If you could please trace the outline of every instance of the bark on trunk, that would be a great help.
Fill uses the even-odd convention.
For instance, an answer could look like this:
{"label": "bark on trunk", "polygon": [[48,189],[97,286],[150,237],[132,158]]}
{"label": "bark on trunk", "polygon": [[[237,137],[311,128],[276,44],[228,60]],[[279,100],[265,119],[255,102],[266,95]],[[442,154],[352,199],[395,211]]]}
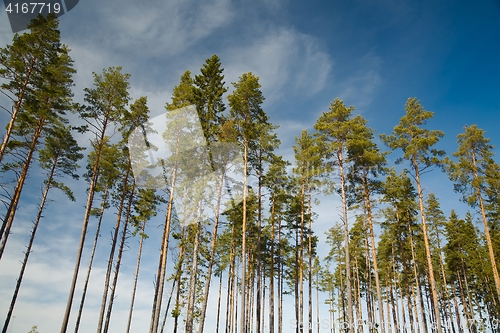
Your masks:
{"label": "bark on trunk", "polygon": [[93,261],[98,240],[100,233],[100,229],[104,213],[106,207],[108,191],[109,189],[107,184],[103,194],[103,200],[100,213],[95,235],[92,249],[87,270],[87,273],[85,281],[82,295],[81,299],[78,313],[75,326],[75,333],[77,333],[79,329],[81,318],[86,297]]}
{"label": "bark on trunk", "polygon": [[349,328],[348,328],[347,332],[354,332],[354,326],[353,303],[352,297],[351,274],[349,246],[349,230],[347,212],[347,206],[345,188],[345,177],[343,169],[343,154],[341,149],[337,153],[338,157],[340,178],[341,182],[341,186],[342,206],[343,213],[345,252],[346,273],[347,301],[347,312]]}
{"label": "bark on trunk", "polygon": [[104,333],[108,333],[110,319],[114,302],[118,279],[123,253],[127,232],[130,216],[133,200],[135,189],[135,177],[131,187],[129,197],[129,201],[127,207],[126,215],[119,248],[112,285],[111,286],[111,293],[108,306],[104,327]]}
{"label": "bark on trunk", "polygon": [[139,247],[137,257],[136,267],[134,277],[134,281],[130,307],[127,325],[126,333],[129,333],[130,331],[131,324],[134,305],[138,279],[139,271],[141,260],[143,243],[144,239],[143,234],[144,234],[147,220],[145,219],[144,219],[141,230],[139,245]]}
{"label": "bark on trunk", "polygon": [[217,238],[219,219],[220,208],[223,188],[225,176],[225,170],[221,176],[218,192],[217,199],[217,204],[215,214],[213,233],[212,237],[212,241],[210,251],[210,257],[207,270],[207,277],[205,283],[204,295],[201,310],[200,324],[199,325],[198,333],[203,333],[205,320],[210,288],[212,271],[215,255],[215,249]]}
{"label": "bark on trunk", "polygon": [[423,197],[420,179],[419,169],[416,160],[416,156],[413,156],[413,164],[415,172],[415,177],[417,184],[417,189],[419,201],[419,205],[421,214],[424,242],[426,253],[426,255],[431,292],[433,303],[434,314],[437,333],[442,333],[442,329],[441,324],[439,307],[438,298],[435,279],[434,276],[434,271],[432,263],[431,253],[428,235],[425,215],[424,208]]}
{"label": "bark on trunk", "polygon": [[23,187],[26,180],[31,163],[31,161],[40,137],[42,129],[45,124],[45,120],[43,116],[41,116],[38,121],[36,129],[33,136],[27,156],[20,176],[15,187],[14,194],[12,198],[8,209],[2,225],[2,230],[0,230],[0,235],[3,235],[0,245],[0,259],[2,257],[10,231],[15,215]]}
{"label": "bark on trunk", "polygon": [[[121,223],[123,208],[125,203],[128,184],[129,176],[131,168],[131,164],[129,160],[126,170],[122,185],[122,192],[121,196],[118,210],[117,214],[117,218],[115,227],[110,251],[105,279],[103,294],[102,298],[99,318],[98,323],[97,332],[99,333],[103,331],[103,326],[105,314],[108,293],[112,270],[113,266],[114,256],[115,251],[118,240]],[[112,302],[112,299],[109,301]]]}
{"label": "bark on trunk", "polygon": [[14,308],[24,275],[25,269],[26,268],[31,250],[39,224],[48,194],[57,164],[57,157],[53,163],[45,189],[43,193],[42,199],[40,203],[39,208],[36,219],[33,226],[30,238],[25,254],[14,292],[4,325],[1,333],[6,333],[8,328],[9,324]]}
{"label": "bark on trunk", "polygon": [[108,124],[108,114],[106,114],[104,118],[102,130],[98,145],[97,146],[95,162],[93,169],[85,211],[77,254],[74,271],[65,312],[60,333],[66,333],[75,289],[82,255],[90,214],[92,207],[95,190],[99,175],[99,166],[101,154],[105,136],[106,128]]}

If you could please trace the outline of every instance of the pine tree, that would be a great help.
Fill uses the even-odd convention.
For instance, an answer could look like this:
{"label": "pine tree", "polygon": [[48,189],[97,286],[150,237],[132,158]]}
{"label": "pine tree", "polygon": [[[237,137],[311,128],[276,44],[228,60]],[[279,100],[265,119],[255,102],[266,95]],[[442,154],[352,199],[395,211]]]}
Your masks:
{"label": "pine tree", "polygon": [[69,55],[69,49],[58,42],[59,33],[57,29],[57,21],[39,18],[41,26],[48,25],[45,32],[53,36],[49,39],[53,44],[45,55],[44,65],[37,78],[36,90],[24,103],[22,115],[18,115],[16,119],[16,126],[10,129],[23,138],[21,140],[26,140],[27,145],[23,143],[27,151],[22,163],[22,169],[18,179],[8,208],[0,230],[0,259],[3,254],[19,202],[22,190],[26,181],[33,157],[38,148],[39,144],[53,126],[57,126],[67,123],[66,112],[72,109],[71,100],[72,96],[71,87],[73,83],[72,76],[75,71],[72,67],[72,60]]}
{"label": "pine tree", "polygon": [[[297,175],[297,180],[300,184],[300,190],[301,210],[300,221],[301,239],[304,240],[304,234],[306,219],[308,224],[307,239],[308,245],[307,249],[308,253],[308,297],[309,301],[308,314],[308,331],[312,332],[313,323],[312,322],[312,249],[312,226],[311,201],[312,193],[318,186],[320,171],[320,156],[321,146],[316,139],[304,129],[300,138],[296,137],[296,146],[294,146],[295,158],[297,167],[293,170]],[[302,291],[303,280],[304,254],[304,246],[302,240],[300,246],[299,281],[299,287]],[[303,327],[302,313],[303,303],[303,298],[301,295],[299,309],[300,314],[298,326]]]}
{"label": "pine tree", "polygon": [[[179,147],[179,142],[183,136],[183,128],[186,124],[182,123],[182,115],[178,115],[175,110],[191,105],[193,103],[194,89],[190,71],[187,71],[181,76],[179,84],[175,87],[171,98],[172,102],[166,104],[168,124],[166,132],[162,134],[163,138],[169,147],[170,151],[175,153],[168,166],[163,165],[166,179],[169,185],[168,190],[168,196],[167,211],[165,215],[165,223],[163,233],[159,259],[158,270],[155,286],[155,292],[151,317],[150,332],[157,332],[161,309],[161,303],[163,296],[163,288],[166,274],[168,245],[170,234],[174,198],[178,171],[177,158]],[[176,127],[176,118],[181,118],[181,127]]]}
{"label": "pine tree", "polygon": [[254,146],[259,134],[257,132],[257,124],[265,119],[265,114],[262,109],[261,105],[264,99],[260,87],[259,79],[250,72],[242,75],[237,83],[233,83],[235,90],[228,96],[231,118],[234,122],[236,130],[238,134],[238,142],[243,146],[243,195],[242,218],[242,253],[241,264],[242,268],[241,283],[242,296],[241,297],[241,311],[239,328],[241,333],[248,333],[246,310],[248,306],[246,301],[247,297],[247,250],[247,199],[248,195],[247,184],[247,180],[250,156],[250,152]]}
{"label": "pine tree", "polygon": [[84,155],[80,152],[84,149],[79,147],[72,135],[69,127],[64,127],[54,128],[51,132],[52,136],[46,138],[45,143],[45,147],[40,150],[39,155],[39,161],[41,168],[47,170],[47,178],[44,182],[45,186],[42,197],[26,251],[9,309],[2,331],[2,333],[6,333],[8,329],[9,324],[17,298],[34,241],[48,196],[50,188],[57,188],[63,191],[70,200],[75,201],[72,191],[62,182],[57,179],[63,176],[69,176],[74,179],[78,179],[76,172],[78,168],[78,162]]}
{"label": "pine tree", "polygon": [[458,162],[454,162],[448,159],[447,171],[451,180],[455,182],[455,190],[463,195],[463,201],[467,202],[471,207],[479,206],[488,247],[488,252],[492,268],[493,277],[499,302],[500,302],[500,279],[495,257],[492,239],[490,233],[490,228],[486,216],[483,197],[487,184],[488,170],[492,168],[498,170],[499,168],[493,160],[493,146],[489,143],[490,139],[484,137],[485,132],[475,125],[465,126],[465,132],[457,136],[459,148],[453,155],[458,158]]}
{"label": "pine tree", "polygon": [[217,138],[217,134],[221,123],[221,118],[225,108],[224,102],[222,96],[228,90],[225,86],[223,71],[219,57],[215,55],[207,59],[201,70],[201,74],[195,76],[193,83],[195,88],[193,97],[190,101],[195,103],[204,133],[209,145]]}
{"label": "pine tree", "polygon": [[353,307],[351,265],[349,250],[349,226],[347,212],[346,175],[348,166],[350,162],[350,156],[348,155],[349,147],[355,143],[357,134],[361,129],[363,122],[360,116],[353,118],[351,117],[354,107],[346,107],[341,100],[335,99],[330,105],[329,111],[322,114],[314,126],[318,133],[318,138],[325,143],[325,151],[323,156],[326,165],[332,169],[334,166],[338,167],[340,179],[340,187],[339,191],[341,196],[343,213],[341,218],[344,225],[345,260],[346,268],[347,298],[347,308],[349,331],[354,330],[354,320]]}
{"label": "pine tree", "polygon": [[107,130],[122,117],[124,111],[129,99],[128,94],[128,84],[129,74],[123,74],[120,67],[111,67],[100,74],[94,73],[94,88],[85,88],[85,101],[88,105],[79,107],[79,112],[81,117],[86,123],[82,130],[90,130],[95,137],[91,142],[95,152],[95,161],[90,180],[88,195],[79,243],[72,280],[65,312],[61,328],[61,333],[65,333],[67,329],[82,255],[89,220],[91,212],[96,188],[100,172],[100,165],[101,153],[106,137]]}
{"label": "pine tree", "polygon": [[438,333],[442,332],[437,291],[433,265],[426,221],[421,180],[421,175],[433,167],[441,163],[439,157],[445,153],[432,147],[445,135],[442,131],[434,130],[428,130],[421,127],[433,116],[433,112],[424,110],[420,102],[413,98],[409,98],[405,106],[406,111],[406,115],[401,118],[399,124],[395,126],[392,135],[381,135],[382,140],[393,150],[398,149],[402,149],[404,154],[403,159],[408,160],[413,170],[413,176],[417,186],[417,193],[419,202],[427,265],[433,303],[434,317]]}
{"label": "pine tree", "polygon": [[375,178],[382,172],[385,164],[385,154],[380,153],[379,149],[373,141],[373,130],[365,126],[366,120],[362,119],[360,123],[360,130],[357,134],[354,143],[350,147],[349,155],[353,162],[348,178],[352,188],[354,197],[354,202],[361,202],[366,213],[370,242],[371,256],[373,264],[373,272],[375,279],[380,325],[382,331],[385,331],[385,323],[381,289],[376,248],[373,224],[372,199],[373,195],[381,192],[381,181]]}

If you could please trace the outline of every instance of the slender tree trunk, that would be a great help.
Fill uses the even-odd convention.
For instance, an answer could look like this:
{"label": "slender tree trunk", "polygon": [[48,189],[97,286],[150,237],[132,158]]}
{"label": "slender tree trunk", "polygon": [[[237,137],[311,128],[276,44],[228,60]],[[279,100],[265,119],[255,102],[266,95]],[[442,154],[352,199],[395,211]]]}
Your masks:
{"label": "slender tree trunk", "polygon": [[75,326],[75,333],[77,333],[79,329],[80,325],[81,318],[86,297],[93,261],[98,240],[100,233],[100,229],[104,213],[106,207],[108,191],[109,189],[107,184],[102,197],[102,204],[97,225],[95,236],[90,258],[87,270],[87,273],[85,281],[82,295],[81,299],[78,313]]}
{"label": "slender tree trunk", "polygon": [[283,318],[283,309],[282,305],[283,301],[283,278],[282,273],[281,248],[281,223],[282,222],[278,221],[278,237],[277,241],[278,247],[277,251],[278,267],[278,273],[277,271],[278,279],[278,333],[282,333],[283,325],[282,316]]}
{"label": "slender tree trunk", "polygon": [[110,319],[113,305],[114,303],[115,295],[119,273],[123,252],[124,247],[127,234],[127,230],[132,206],[135,189],[135,177],[130,190],[129,198],[124,225],[117,258],[113,280],[111,287],[111,293],[108,306],[104,327],[104,333],[108,333]]}
{"label": "slender tree trunk", "polygon": [[415,253],[415,249],[413,239],[413,232],[410,225],[408,220],[408,227],[410,235],[411,252],[412,256],[413,266],[413,271],[416,285],[417,291],[418,302],[420,307],[420,311],[422,316],[422,323],[424,330],[425,333],[427,333],[427,321],[424,309],[423,308],[423,303],[420,291],[420,286],[418,273],[417,268],[417,263]]}
{"label": "slender tree trunk", "polygon": [[197,271],[198,251],[199,245],[199,241],[202,225],[201,227],[201,221],[193,225],[195,229],[195,235],[193,253],[193,257],[190,275],[190,283],[188,297],[188,301],[186,319],[186,324],[185,333],[192,333],[194,328],[193,323],[193,318],[196,289]]}
{"label": "slender tree trunk", "polygon": [[[126,170],[122,185],[122,192],[119,206],[117,214],[117,218],[113,236],[112,241],[108,262],[102,299],[99,318],[98,322],[97,333],[103,332],[103,327],[106,308],[107,299],[112,270],[113,266],[114,256],[115,251],[118,240],[122,216],[123,209],[125,202],[126,197],[129,178],[131,167],[131,162],[129,161]],[[114,300],[110,299],[110,303]]]}
{"label": "slender tree trunk", "polygon": [[364,183],[365,195],[365,202],[368,220],[370,238],[371,252],[373,264],[377,296],[378,308],[381,331],[385,333],[385,324],[383,306],[382,299],[382,295],[380,286],[380,282],[378,270],[378,264],[377,257],[375,240],[373,226],[373,221],[371,209],[371,205],[369,187],[368,188],[366,173],[363,178]]}
{"label": "slender tree trunk", "polygon": [[355,322],[356,324],[356,328],[352,330],[357,331],[363,333],[363,328],[361,324],[362,322],[362,307],[361,302],[360,281],[359,276],[358,259],[356,255],[354,258],[354,268],[356,277],[354,282],[353,285],[355,293],[355,300],[356,318]]}
{"label": "slender tree trunk", "polygon": [[131,324],[133,311],[135,300],[139,271],[141,261],[143,242],[144,240],[143,233],[144,235],[147,219],[144,219],[141,230],[140,238],[139,243],[139,247],[137,257],[136,267],[134,277],[134,281],[130,307],[127,325],[126,333],[129,333],[130,331]]}
{"label": "slender tree trunk", "polygon": [[[397,292],[399,283],[399,279],[396,270],[395,262],[394,249],[394,243],[393,241],[391,245],[392,257],[392,269],[394,277],[394,288],[396,291],[396,307],[395,314],[393,311],[393,317],[395,325],[396,331],[396,332],[400,332],[400,324],[399,326],[400,321],[399,314],[398,297]],[[391,285],[391,297],[394,301],[394,297],[392,287],[392,283]]]}
{"label": "slender tree trunk", "polygon": [[217,201],[212,239],[210,251],[210,257],[207,269],[207,277],[205,283],[204,295],[201,310],[200,324],[199,325],[198,333],[203,333],[209,294],[211,279],[213,265],[214,261],[215,253],[215,249],[217,238],[219,219],[220,208],[225,175],[225,170],[221,176],[218,190]]}
{"label": "slender tree trunk", "polygon": [[178,327],[178,321],[180,313],[180,304],[181,284],[181,280],[183,267],[185,247],[185,236],[186,226],[182,225],[181,235],[181,239],[179,247],[180,247],[179,252],[179,259],[177,264],[176,275],[175,279],[177,282],[177,287],[175,303],[174,318],[174,324],[173,333],[177,333]]}
{"label": "slender tree trunk", "polygon": [[233,222],[231,234],[232,234],[231,240],[230,255],[229,263],[230,261],[228,280],[228,288],[226,316],[226,329],[225,333],[233,333],[233,329],[234,323],[233,319],[234,317],[234,292],[236,264],[235,261],[235,226]]}
{"label": "slender tree trunk", "polygon": [[257,280],[256,303],[256,332],[259,333],[261,332],[261,306],[262,308],[261,299],[262,290],[261,277],[261,245],[262,211],[262,194],[261,196],[262,188],[262,149],[260,149],[259,152],[258,190],[258,201],[257,234],[257,255],[256,272]]}
{"label": "slender tree trunk", "polygon": [[[476,317],[476,315],[474,312],[474,308],[473,304],[471,304],[473,300],[473,299],[470,292],[467,276],[467,274],[464,269],[463,279],[464,277],[465,289],[467,297],[467,301],[470,301],[471,303],[469,303],[469,308],[471,312],[471,314],[470,318],[473,319],[477,318]],[[474,331],[476,331],[475,322],[472,320],[471,321],[474,326]],[[462,261],[463,263],[463,259],[462,257]]]}
{"label": "slender tree trunk", "polygon": [[463,309],[464,307],[465,319],[466,325],[469,332],[471,331],[471,329],[468,323],[470,322],[473,317],[469,309],[467,301],[465,297],[464,289],[462,283],[460,272],[457,272],[460,293]]}
{"label": "slender tree trunk", "polygon": [[12,199],[3,222],[2,226],[2,230],[0,230],[0,235],[4,235],[0,243],[0,259],[2,257],[10,231],[15,215],[23,187],[28,174],[28,171],[31,164],[31,161],[40,137],[42,129],[45,124],[45,120],[43,116],[41,116],[38,121],[36,129],[33,136],[27,156],[20,176],[17,182]]}
{"label": "slender tree trunk", "polygon": [[243,145],[244,149],[244,165],[243,192],[243,196],[242,237],[242,255],[241,264],[242,268],[241,279],[241,305],[240,328],[240,333],[247,333],[246,326],[245,310],[246,308],[246,262],[247,264],[246,255],[246,227],[247,219],[246,212],[247,208],[246,204],[247,196],[247,180],[248,146],[246,139]]}
{"label": "slender tree trunk", "polygon": [[261,303],[262,305],[260,311],[260,315],[262,319],[261,322],[261,332],[264,332],[265,330],[265,319],[264,315],[265,311],[265,298],[266,294],[265,281],[265,265],[262,270],[262,280],[264,287],[262,288]]}
{"label": "slender tree trunk", "polygon": [[223,278],[223,273],[224,272],[220,271],[219,283],[218,300],[217,310],[216,329],[216,333],[219,333],[220,311],[221,313],[221,297]]}
{"label": "slender tree trunk", "polygon": [[[177,165],[175,165],[172,173],[172,177],[167,210],[165,220],[159,259],[159,269],[155,286],[155,292],[153,304],[152,318],[150,328],[150,333],[157,333],[159,320],[160,316],[164,285],[166,273],[169,238],[170,234],[171,220],[173,208],[174,193],[177,174]],[[176,156],[178,153],[178,143],[177,141]]]}
{"label": "slender tree trunk", "polygon": [[172,285],[171,291],[169,296],[164,314],[160,332],[163,333],[164,331],[165,326],[169,310],[170,306],[174,291],[176,287],[176,280],[173,280]]}
{"label": "slender tree trunk", "polygon": [[65,313],[64,315],[60,333],[66,333],[70,315],[79,269],[88,225],[90,214],[92,207],[95,189],[99,175],[99,166],[101,154],[105,136],[106,128],[108,121],[108,115],[106,113],[101,134],[97,148],[95,162],[93,169],[84,216],[77,255],[75,262],[75,266],[67,303]]}
{"label": "slender tree trunk", "polygon": [[[417,189],[422,222],[423,235],[428,269],[429,279],[433,303],[434,314],[437,331],[438,333],[442,333],[442,329],[441,324],[439,307],[438,298],[434,273],[432,262],[430,247],[428,236],[426,221],[424,209],[423,197],[420,179],[419,169],[416,161],[416,157],[414,154],[413,159],[413,164],[415,172],[415,177],[417,184]],[[500,289],[499,290],[499,296],[500,294]]]}
{"label": "slender tree trunk", "polygon": [[317,333],[320,333],[320,312],[319,293],[319,266],[318,269],[316,272],[316,309]]}
{"label": "slender tree trunk", "polygon": [[295,311],[296,329],[296,333],[300,333],[301,329],[300,324],[300,306],[299,285],[300,281],[299,276],[299,269],[300,264],[299,253],[299,232],[298,227],[295,231],[295,272],[294,281],[295,303]]}
{"label": "slender tree trunk", "polygon": [[419,283],[418,286],[418,291],[417,289],[419,300],[420,308],[422,312],[422,316],[423,322],[424,332],[427,333],[428,331],[427,315],[425,314],[426,312],[424,304],[423,293],[422,288],[422,284]]}
{"label": "slender tree trunk", "polygon": [[457,324],[459,333],[463,333],[464,332],[463,330],[461,318],[461,315],[456,297],[455,292],[453,294],[453,299],[455,310],[457,320]]}
{"label": "slender tree trunk", "polygon": [[313,333],[313,316],[312,293],[312,258],[313,254],[312,241],[312,232],[311,197],[311,191],[309,182],[307,187],[308,201],[308,227],[309,231],[308,236],[308,326],[309,324],[308,331],[309,333]]}
{"label": "slender tree trunk", "polygon": [[270,281],[269,290],[269,333],[274,333],[274,318],[275,302],[274,269],[275,262],[274,261],[274,254],[275,248],[274,250],[275,240],[275,205],[276,197],[277,196],[273,195],[271,205],[271,229],[270,252],[270,272],[269,277]]}
{"label": "slender tree trunk", "polygon": [[1,333],[7,333],[7,331],[9,324],[14,308],[24,275],[25,269],[26,268],[31,250],[42,214],[51,184],[53,177],[57,164],[57,157],[52,166],[42,198],[37,215],[36,219],[33,226],[30,239],[28,244],[17,281],[16,286],[14,292],[3,328]]}
{"label": "slender tree trunk", "polygon": [[299,323],[299,332],[302,333],[304,330],[303,312],[304,312],[303,306],[304,300],[304,295],[303,290],[304,284],[303,279],[304,281],[304,275],[303,271],[304,267],[304,239],[305,217],[305,184],[303,179],[301,190],[301,216],[300,237],[299,250],[300,248],[299,257],[299,280],[298,284],[299,288],[299,319],[298,317]]}
{"label": "slender tree trunk", "polygon": [[354,328],[354,320],[352,295],[351,276],[349,242],[349,229],[347,213],[347,206],[345,190],[345,177],[343,167],[343,154],[341,149],[337,153],[338,157],[340,178],[341,180],[341,188],[342,204],[343,214],[344,232],[345,250],[346,276],[347,298],[347,312],[348,318],[349,328],[347,332],[352,332]]}
{"label": "slender tree trunk", "polygon": [[450,298],[448,290],[448,285],[444,266],[444,262],[441,248],[439,231],[436,225],[436,229],[435,229],[437,237],[437,241],[439,256],[441,272],[443,279],[443,288],[445,293],[448,315],[450,319],[449,321],[452,329],[452,333],[456,333],[455,328],[454,320],[453,319],[451,305]]}

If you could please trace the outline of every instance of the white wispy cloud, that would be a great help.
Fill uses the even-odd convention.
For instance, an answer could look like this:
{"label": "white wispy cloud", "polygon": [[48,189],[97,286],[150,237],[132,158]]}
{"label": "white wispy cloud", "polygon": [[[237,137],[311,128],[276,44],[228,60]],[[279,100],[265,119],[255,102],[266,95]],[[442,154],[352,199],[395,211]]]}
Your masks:
{"label": "white wispy cloud", "polygon": [[234,83],[242,73],[251,72],[260,77],[260,82],[266,98],[266,105],[271,105],[285,96],[299,93],[306,96],[316,93],[324,87],[332,66],[332,61],[327,53],[321,49],[318,41],[314,38],[291,29],[280,27],[268,29],[263,34],[243,45],[236,45],[221,54],[226,59],[225,64],[227,76]]}

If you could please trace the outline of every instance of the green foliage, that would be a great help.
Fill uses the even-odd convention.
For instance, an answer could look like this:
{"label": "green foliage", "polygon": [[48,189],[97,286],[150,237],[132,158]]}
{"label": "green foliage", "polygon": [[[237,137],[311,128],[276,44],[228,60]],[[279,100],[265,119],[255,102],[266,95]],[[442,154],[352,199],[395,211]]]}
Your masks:
{"label": "green foliage", "polygon": [[258,124],[266,121],[267,119],[261,105],[264,100],[261,90],[260,91],[261,86],[259,82],[259,78],[250,72],[242,75],[237,83],[232,83],[235,89],[228,97],[229,104],[231,108],[230,115],[241,141],[248,142],[255,141],[258,137],[258,132],[256,131]]}
{"label": "green foliage", "polygon": [[455,191],[462,194],[463,201],[474,207],[478,202],[478,191],[484,191],[488,183],[493,184],[492,180],[498,178],[493,176],[495,170],[500,169],[493,159],[493,147],[490,143],[490,139],[485,137],[485,131],[480,129],[475,125],[465,126],[465,132],[457,136],[459,146],[457,151],[452,155],[458,159],[456,163],[449,158],[446,159],[446,170],[450,179],[454,182],[454,187]]}
{"label": "green foliage", "polygon": [[[225,106],[222,97],[227,90],[225,86],[223,71],[219,57],[214,55],[210,58],[206,59],[206,62],[201,69],[201,74],[194,77],[193,83],[195,87],[193,91],[194,93],[194,98],[188,101],[194,101],[199,115],[205,136],[209,142],[214,141],[218,134],[220,125],[222,121],[222,114],[225,110]],[[189,71],[184,74],[188,75]],[[186,83],[188,82],[186,77]],[[186,92],[190,92],[188,89]]]}
{"label": "green foliage", "polygon": [[129,101],[129,95],[128,91],[130,74],[123,74],[121,66],[117,67],[111,67],[103,70],[102,74],[93,73],[94,81],[94,88],[85,88],[85,101],[88,105],[79,107],[80,116],[87,122],[88,126],[92,126],[92,132],[99,133],[105,132],[110,122],[118,122],[123,116],[126,111],[125,108]]}
{"label": "green foliage", "polygon": [[[417,167],[422,171],[427,168],[436,165],[440,166],[442,162],[440,158],[446,153],[443,151],[432,148],[444,135],[443,131],[435,130],[429,130],[422,127],[427,121],[433,117],[433,112],[425,110],[416,98],[409,98],[405,105],[406,114],[400,120],[399,124],[395,126],[391,135],[379,135],[384,143],[394,150],[399,148],[403,150],[403,159],[410,160],[413,168]],[[398,163],[402,162],[402,159],[398,159]]]}

